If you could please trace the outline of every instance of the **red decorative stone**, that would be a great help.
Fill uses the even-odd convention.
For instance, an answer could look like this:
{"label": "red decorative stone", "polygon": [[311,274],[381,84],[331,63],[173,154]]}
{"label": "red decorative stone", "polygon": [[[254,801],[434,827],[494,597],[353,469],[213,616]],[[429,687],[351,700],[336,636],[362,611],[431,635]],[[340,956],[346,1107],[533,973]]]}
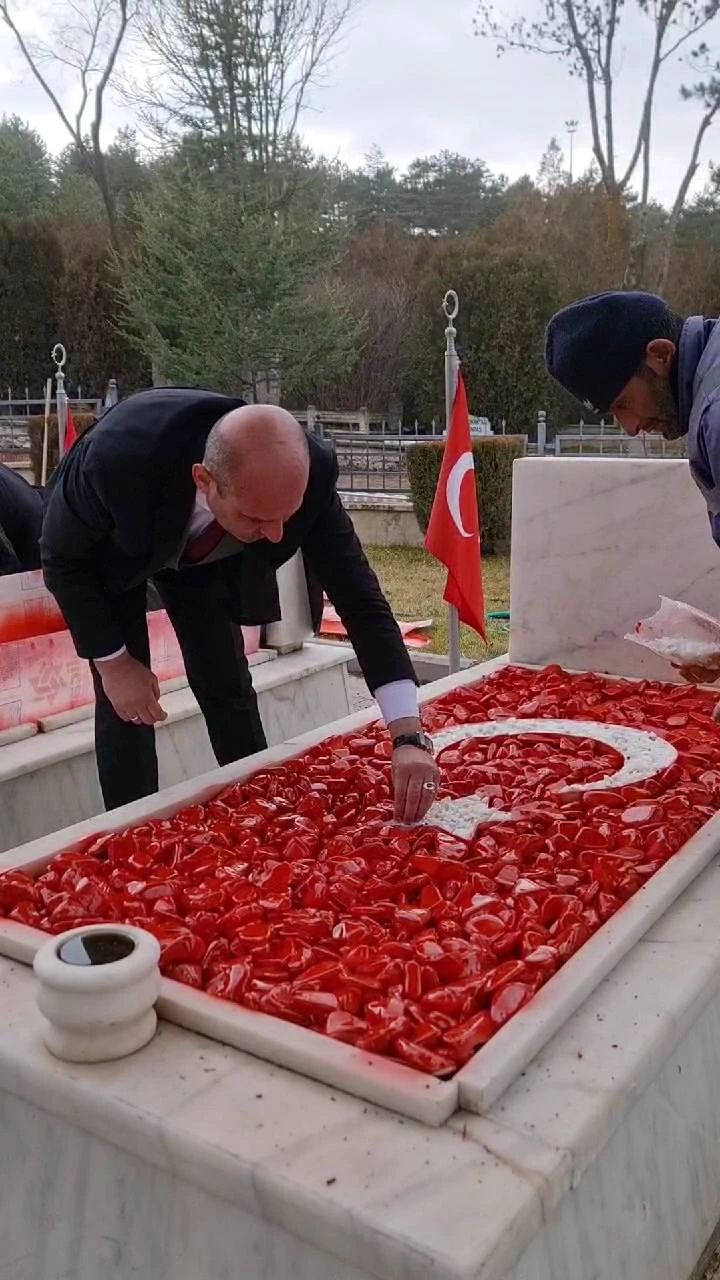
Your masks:
{"label": "red decorative stone", "polygon": [[711,717],[715,698],[692,687],[604,680],[591,674],[572,676],[554,667],[538,673],[514,667],[427,705],[423,718],[430,733],[460,723],[517,718],[571,719],[639,728],[665,738],[678,751],[675,762],[646,781],[606,792],[580,789],[617,771],[622,761],[614,748],[590,739],[538,734],[458,741],[441,753],[441,798],[477,795],[512,819],[479,826],[469,841],[430,826],[399,828],[392,823],[390,763],[386,733],[381,724],[326,742],[298,758],[237,783],[206,803],[130,830],[91,839],[54,859],[37,879],[13,870],[0,877],[0,915],[55,933],[82,924],[121,921],[143,927],[159,938],[163,974],[219,998],[285,1019],[439,1077],[449,1076],[495,1034],[625,901],[718,811],[720,799],[720,730]]}

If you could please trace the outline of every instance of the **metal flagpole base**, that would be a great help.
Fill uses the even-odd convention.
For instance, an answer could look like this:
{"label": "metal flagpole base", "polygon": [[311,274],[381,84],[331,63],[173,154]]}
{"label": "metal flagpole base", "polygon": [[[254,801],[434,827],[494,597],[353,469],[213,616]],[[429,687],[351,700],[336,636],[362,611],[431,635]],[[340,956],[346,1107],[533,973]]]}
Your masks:
{"label": "metal flagpole base", "polygon": [[461,665],[460,638],[460,627],[458,611],[451,604],[448,608],[448,655],[449,673],[454,674],[460,671]]}

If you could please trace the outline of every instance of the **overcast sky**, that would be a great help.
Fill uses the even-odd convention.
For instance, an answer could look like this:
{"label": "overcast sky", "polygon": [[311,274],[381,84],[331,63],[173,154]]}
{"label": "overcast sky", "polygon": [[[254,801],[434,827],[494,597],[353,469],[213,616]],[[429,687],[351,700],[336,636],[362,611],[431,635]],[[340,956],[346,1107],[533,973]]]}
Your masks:
{"label": "overcast sky", "polygon": [[[345,35],[325,85],[312,93],[312,108],[303,119],[304,138],[318,151],[357,164],[375,143],[400,170],[414,157],[448,149],[483,159],[494,170],[515,178],[526,172],[535,175],[542,152],[553,134],[566,146],[565,120],[575,117],[581,122],[575,141],[576,172],[590,161],[590,140],[582,84],[566,75],[563,64],[539,55],[516,53],[498,59],[491,44],[473,37],[472,22],[476,0],[365,0]],[[672,199],[687,157],[698,114],[696,105],[681,102],[678,91],[685,74],[680,67],[668,69],[661,85],[655,128],[655,196],[666,201]],[[9,31],[0,28],[0,112],[15,113],[30,121],[56,152],[67,140],[39,90],[22,75]],[[623,121],[619,141],[620,160],[628,153],[644,81],[650,27],[633,4],[627,5],[617,67]],[[698,185],[705,181],[708,159],[720,158],[719,123],[707,137]],[[130,122],[126,113],[116,106],[108,113],[108,136],[118,124]],[[502,10],[517,12],[519,1],[508,0]],[[26,11],[38,15],[37,5]],[[716,42],[720,45],[720,18]]]}

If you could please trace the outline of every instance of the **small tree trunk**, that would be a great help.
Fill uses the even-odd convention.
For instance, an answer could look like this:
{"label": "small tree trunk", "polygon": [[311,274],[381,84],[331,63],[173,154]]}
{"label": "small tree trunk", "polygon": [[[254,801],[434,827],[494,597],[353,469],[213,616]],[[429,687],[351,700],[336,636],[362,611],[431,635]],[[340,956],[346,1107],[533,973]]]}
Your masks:
{"label": "small tree trunk", "polygon": [[622,287],[623,273],[623,266],[625,259],[625,248],[624,221],[621,192],[616,187],[607,194],[607,242],[608,264],[612,280],[618,287]]}
{"label": "small tree trunk", "polygon": [[664,296],[670,269],[677,231],[679,216],[673,213],[665,233],[661,261],[655,282],[655,290],[659,295]]}
{"label": "small tree trunk", "polygon": [[108,221],[108,230],[111,247],[121,262],[123,257],[123,249],[116,206],[114,196],[110,188],[104,156],[96,153],[93,158],[93,170],[96,182],[100,191]]}

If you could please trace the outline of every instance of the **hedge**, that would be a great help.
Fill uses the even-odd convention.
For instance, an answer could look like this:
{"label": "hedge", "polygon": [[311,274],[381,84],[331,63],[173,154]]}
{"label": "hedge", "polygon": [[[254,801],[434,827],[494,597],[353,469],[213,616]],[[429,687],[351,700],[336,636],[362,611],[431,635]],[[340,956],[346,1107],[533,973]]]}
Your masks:
{"label": "hedge", "polygon": [[[481,528],[481,543],[483,552],[490,554],[508,552],[510,544],[512,485],[512,469],[515,460],[525,453],[525,441],[523,437],[512,436],[478,437],[472,444]],[[444,445],[436,442],[414,445],[408,450],[407,463],[414,509],[421,529],[425,532],[428,524],[443,457]]]}
{"label": "hedge", "polygon": [[[26,419],[27,429],[30,442],[30,460],[34,483],[40,486],[42,473],[42,462],[44,418],[40,416],[32,416]],[[51,414],[49,419],[47,479],[49,479],[58,463],[58,441],[57,418],[55,414]],[[96,421],[96,414],[73,410],[73,420],[78,436]]]}

